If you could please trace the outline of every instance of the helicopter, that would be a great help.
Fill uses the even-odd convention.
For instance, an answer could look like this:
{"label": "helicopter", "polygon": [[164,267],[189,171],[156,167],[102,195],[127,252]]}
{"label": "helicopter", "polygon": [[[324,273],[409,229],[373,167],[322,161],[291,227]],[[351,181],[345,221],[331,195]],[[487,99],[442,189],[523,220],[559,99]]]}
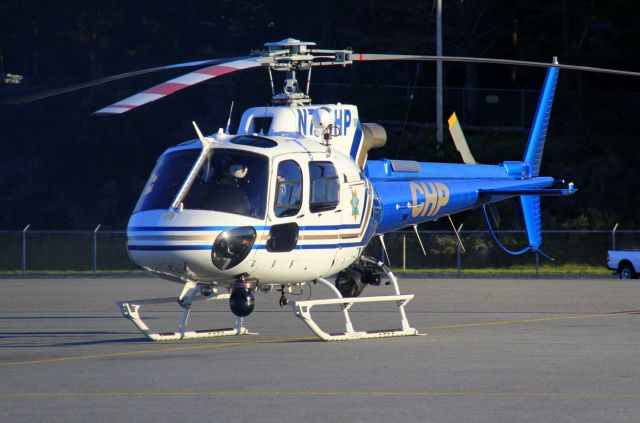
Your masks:
{"label": "helicopter", "polygon": [[[123,301],[117,302],[122,313],[152,342],[250,334],[243,320],[254,311],[256,292],[280,291],[280,306],[289,308],[322,340],[335,341],[419,335],[406,316],[405,307],[414,295],[401,294],[398,281],[386,262],[364,255],[365,247],[377,236],[386,254],[384,234],[412,226],[424,252],[416,225],[471,209],[482,208],[495,241],[509,254],[540,253],[542,244],[540,196],[570,196],[578,190],[570,182],[539,174],[559,68],[633,76],[640,73],[560,64],[555,58],[551,63],[464,57],[355,53],[351,49],[337,50],[317,49],[314,43],[291,38],[264,44],[265,48],[247,56],[170,65],[113,76],[31,97],[29,101],[131,76],[168,69],[195,67],[199,68],[98,110],[96,114],[122,114],[201,82],[235,72],[260,67],[267,69],[272,95],[270,106],[252,107],[243,113],[237,132],[231,135],[229,125],[206,137],[193,121],[196,138],[167,149],[159,158],[131,215],[127,229],[127,250],[132,261],[150,274],[182,285],[178,297]],[[504,161],[496,165],[475,164],[455,113],[449,120],[450,133],[463,158],[464,164],[419,162],[411,160],[368,160],[368,151],[384,146],[388,137],[381,124],[362,122],[355,104],[313,104],[309,95],[313,67],[344,66],[370,61],[431,61],[435,60],[534,66],[548,69],[523,158],[518,161]],[[499,242],[488,217],[487,205],[519,196],[524,216],[528,243],[521,251],[510,251]],[[227,300],[236,321],[230,329],[186,330],[191,305],[198,300]],[[399,329],[355,330],[348,311],[354,304],[378,302],[396,304],[400,319]],[[183,309],[177,332],[153,332],[140,315],[143,304],[176,303]],[[337,305],[345,318],[345,330],[336,334],[323,330],[310,314],[313,306]],[[335,298],[291,300],[288,295],[308,284],[324,285]],[[395,295],[363,296],[364,287],[380,285],[385,278],[392,287]],[[285,73],[282,91],[275,91],[273,72]],[[304,88],[297,79],[300,72],[307,72]]]}

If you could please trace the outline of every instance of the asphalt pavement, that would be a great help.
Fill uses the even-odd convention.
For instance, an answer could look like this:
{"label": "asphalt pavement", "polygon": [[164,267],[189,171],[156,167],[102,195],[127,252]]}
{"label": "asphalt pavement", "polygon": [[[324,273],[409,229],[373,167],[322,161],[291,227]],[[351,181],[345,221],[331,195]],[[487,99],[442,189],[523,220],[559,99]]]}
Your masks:
{"label": "asphalt pavement", "polygon": [[[115,301],[178,295],[179,285],[147,277],[84,279],[1,279],[0,289],[0,422],[111,422],[115,421],[318,422],[520,422],[524,421],[585,422],[635,422],[640,420],[640,282],[608,279],[486,279],[400,278],[401,291],[417,295],[407,307],[409,322],[426,336],[329,343],[319,341],[293,313],[278,306],[279,293],[257,294],[255,312],[245,320],[247,328],[260,334],[167,343],[150,343],[120,314]],[[363,304],[352,307],[355,328],[370,330],[397,327],[400,319],[393,304]],[[234,320],[225,301],[195,303],[189,323],[191,330],[230,326]],[[158,331],[176,331],[181,312],[176,304],[163,304],[142,308],[148,324]],[[345,330],[336,306],[313,309],[318,321],[331,331]],[[327,288],[316,286],[301,293],[302,299],[329,297]],[[364,295],[389,295],[390,287],[368,287]]]}

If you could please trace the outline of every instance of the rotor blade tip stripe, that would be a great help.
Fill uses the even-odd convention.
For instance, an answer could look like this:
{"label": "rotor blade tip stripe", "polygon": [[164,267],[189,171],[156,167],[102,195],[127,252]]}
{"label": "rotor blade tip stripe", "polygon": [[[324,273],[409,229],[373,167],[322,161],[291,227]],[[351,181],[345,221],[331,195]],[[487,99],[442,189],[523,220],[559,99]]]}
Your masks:
{"label": "rotor blade tip stripe", "polygon": [[189,86],[188,84],[177,83],[173,82],[166,82],[148,89],[142,92],[149,94],[157,94],[165,96],[173,93]]}
{"label": "rotor blade tip stripe", "polygon": [[214,66],[212,67],[206,68],[195,71],[194,70],[195,73],[206,74],[211,76],[214,77],[226,74],[238,70],[238,69],[234,67],[224,66]]}

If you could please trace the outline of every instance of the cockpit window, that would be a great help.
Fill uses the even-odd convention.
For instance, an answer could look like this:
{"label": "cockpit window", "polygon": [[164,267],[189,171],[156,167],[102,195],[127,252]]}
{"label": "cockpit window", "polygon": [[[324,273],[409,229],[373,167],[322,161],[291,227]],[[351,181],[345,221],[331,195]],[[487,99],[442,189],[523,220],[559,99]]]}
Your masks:
{"label": "cockpit window", "polygon": [[276,201],[274,210],[276,217],[280,217],[295,216],[300,210],[302,202],[302,172],[300,167],[294,160],[287,160],[282,162],[278,166],[276,192]]}
{"label": "cockpit window", "polygon": [[339,200],[339,184],[337,172],[333,164],[328,162],[309,162],[309,172],[311,180],[310,204],[309,205],[311,212],[318,212],[332,210],[337,207]]}
{"label": "cockpit window", "polygon": [[153,171],[134,210],[134,213],[148,210],[165,209],[169,208],[177,193],[188,174],[199,154],[199,150],[191,149],[187,150],[183,150],[164,155],[159,158]]}
{"label": "cockpit window", "polygon": [[[183,201],[184,209],[220,211],[258,218],[264,218],[266,206],[266,197],[268,162],[266,157],[252,153],[221,149],[214,149],[211,156],[203,165]],[[161,157],[148,182],[134,212],[158,209],[168,209],[200,154],[200,150],[193,149],[174,152]]]}

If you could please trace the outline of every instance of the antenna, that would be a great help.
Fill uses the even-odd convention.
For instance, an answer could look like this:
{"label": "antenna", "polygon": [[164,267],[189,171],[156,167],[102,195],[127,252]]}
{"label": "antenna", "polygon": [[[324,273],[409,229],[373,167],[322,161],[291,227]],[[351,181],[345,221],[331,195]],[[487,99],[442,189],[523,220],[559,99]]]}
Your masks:
{"label": "antenna", "polygon": [[418,225],[412,225],[413,228],[418,240],[420,246],[423,254],[425,256],[427,255],[423,244],[417,228]]}
{"label": "antenna", "polygon": [[450,215],[448,215],[449,220],[454,231],[456,235],[460,246],[462,250],[462,252],[466,252],[466,251],[463,244],[459,234],[459,230],[461,230],[462,226],[462,223],[460,227],[461,228],[456,228]]}
{"label": "antenna", "polygon": [[[231,120],[232,113],[234,104],[234,101],[232,101],[230,107],[230,109],[227,123],[225,131],[226,134],[229,135],[229,131]],[[194,124],[195,126],[195,123]]]}
{"label": "antenna", "polygon": [[272,93],[272,97],[275,97],[275,90],[274,86],[273,75],[271,69],[272,68],[268,68],[268,72],[269,76],[271,91]]}
{"label": "antenna", "polygon": [[384,240],[384,234],[382,234],[378,236],[378,237],[382,247],[382,249],[384,253],[383,260],[385,256],[386,258],[387,262],[390,266],[391,265],[389,257],[386,246]]}

